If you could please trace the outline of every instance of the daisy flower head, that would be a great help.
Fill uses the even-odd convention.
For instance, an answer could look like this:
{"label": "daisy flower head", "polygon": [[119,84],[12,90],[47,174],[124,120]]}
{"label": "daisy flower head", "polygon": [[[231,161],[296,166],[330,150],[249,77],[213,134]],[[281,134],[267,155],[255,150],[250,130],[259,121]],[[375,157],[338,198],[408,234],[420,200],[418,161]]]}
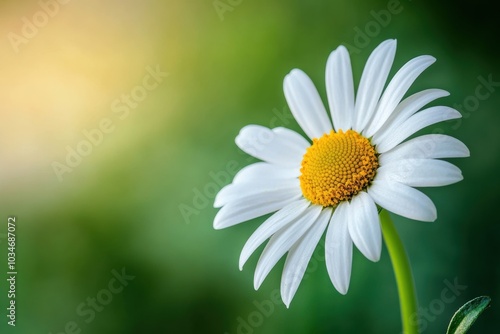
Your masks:
{"label": "daisy flower head", "polygon": [[385,86],[395,56],[396,40],[386,40],[376,47],[367,61],[355,96],[349,52],[341,45],[329,55],[326,66],[326,85],[329,115],[311,79],[302,70],[294,69],[284,78],[284,93],[291,112],[309,140],[294,131],[280,127],[272,129],[257,125],[246,125],[236,138],[236,144],[245,152],[263,161],[249,165],[237,173],[232,183],[224,187],[216,196],[214,206],[220,209],[214,220],[214,229],[226,228],[274,212],[252,235],[243,247],[239,262],[240,270],[253,252],[269,238],[255,269],[254,286],[257,290],[267,275],[280,259],[287,253],[281,280],[281,295],[284,303],[288,307],[302,279],[313,252],[325,231],[325,258],[328,274],[335,288],[342,294],[347,294],[351,274],[353,243],[368,260],[376,262],[380,258],[382,246],[382,234],[377,206],[404,217],[422,221],[434,221],[438,216],[432,200],[414,187],[444,186],[462,180],[461,171],[451,163],[437,159],[469,156],[469,151],[463,143],[452,137],[440,134],[429,134],[406,140],[418,131],[432,124],[462,117],[458,111],[445,106],[424,107],[432,101],[450,95],[445,90],[428,89],[402,99],[409,88],[418,76],[436,60],[430,56],[419,56],[406,63]]}

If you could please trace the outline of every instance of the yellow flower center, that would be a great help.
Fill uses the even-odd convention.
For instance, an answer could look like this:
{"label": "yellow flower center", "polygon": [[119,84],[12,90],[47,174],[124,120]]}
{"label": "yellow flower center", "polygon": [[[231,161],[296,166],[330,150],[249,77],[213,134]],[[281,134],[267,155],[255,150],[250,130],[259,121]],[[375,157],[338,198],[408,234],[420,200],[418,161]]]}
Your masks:
{"label": "yellow flower center", "polygon": [[355,195],[367,187],[373,179],[379,165],[375,148],[370,144],[369,140],[352,130],[344,132],[340,129],[339,132],[332,131],[318,139],[313,139],[313,143],[307,150],[303,158],[301,166],[301,174],[299,178],[303,196],[315,204],[325,206],[336,206],[339,202],[351,199]]}

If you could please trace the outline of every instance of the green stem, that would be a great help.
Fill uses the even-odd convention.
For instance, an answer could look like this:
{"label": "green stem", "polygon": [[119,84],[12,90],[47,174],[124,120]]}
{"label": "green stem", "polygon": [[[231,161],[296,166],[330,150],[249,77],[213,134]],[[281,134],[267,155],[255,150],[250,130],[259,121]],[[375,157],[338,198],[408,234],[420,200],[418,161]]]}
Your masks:
{"label": "green stem", "polygon": [[418,323],[416,320],[417,310],[417,303],[415,287],[411,269],[407,254],[387,210],[382,210],[380,214],[381,223],[383,236],[389,253],[394,270],[400,301],[401,314],[404,334],[419,334]]}

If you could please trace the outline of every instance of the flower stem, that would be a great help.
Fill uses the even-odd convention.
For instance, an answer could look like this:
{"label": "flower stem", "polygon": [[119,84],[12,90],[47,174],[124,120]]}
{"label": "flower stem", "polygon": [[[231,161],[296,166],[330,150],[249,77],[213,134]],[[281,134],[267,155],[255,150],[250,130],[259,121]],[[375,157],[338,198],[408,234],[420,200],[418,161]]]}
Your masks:
{"label": "flower stem", "polygon": [[397,284],[400,303],[401,314],[404,334],[419,334],[418,323],[415,319],[417,312],[417,303],[415,287],[412,273],[407,254],[392,221],[389,214],[386,210],[381,210],[380,217],[383,236],[390,256],[394,271]]}

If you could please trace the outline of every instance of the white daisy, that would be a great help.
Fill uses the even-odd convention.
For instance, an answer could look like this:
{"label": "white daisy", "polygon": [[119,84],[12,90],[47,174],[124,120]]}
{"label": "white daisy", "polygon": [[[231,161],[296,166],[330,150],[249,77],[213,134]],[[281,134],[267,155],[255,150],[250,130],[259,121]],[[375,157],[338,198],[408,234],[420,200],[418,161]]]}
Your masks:
{"label": "white daisy", "polygon": [[430,56],[419,56],[409,61],[397,72],[384,90],[385,84],[395,56],[396,40],[386,40],[371,53],[363,72],[355,99],[352,72],[348,51],[342,45],[330,54],[326,68],[326,84],[331,120],[311,79],[302,70],[294,69],[284,79],[285,96],[294,117],[312,143],[294,131],[283,128],[270,129],[255,124],[242,128],[235,142],[243,151],[263,161],[243,168],[234,178],[233,182],[225,187],[217,194],[214,206],[220,209],[214,220],[214,229],[221,229],[271,213],[276,212],[257,229],[245,244],[239,260],[240,269],[255,250],[270,238],[259,259],[255,273],[254,285],[257,290],[267,275],[283,255],[288,252],[281,279],[281,293],[284,303],[288,307],[299,285],[315,248],[326,229],[325,250],[327,269],[333,285],[342,295],[347,293],[351,272],[353,243],[370,261],[379,261],[382,245],[382,237],[377,205],[400,216],[422,221],[434,221],[437,217],[436,208],[428,196],[412,187],[444,186],[462,180],[461,170],[449,163],[438,158],[469,157],[469,151],[463,143],[452,137],[439,134],[423,135],[404,142],[408,138],[423,128],[436,123],[461,117],[459,112],[444,105],[420,110],[435,99],[449,95],[446,91],[435,89],[424,90],[401,100],[413,82],[436,59]]}

